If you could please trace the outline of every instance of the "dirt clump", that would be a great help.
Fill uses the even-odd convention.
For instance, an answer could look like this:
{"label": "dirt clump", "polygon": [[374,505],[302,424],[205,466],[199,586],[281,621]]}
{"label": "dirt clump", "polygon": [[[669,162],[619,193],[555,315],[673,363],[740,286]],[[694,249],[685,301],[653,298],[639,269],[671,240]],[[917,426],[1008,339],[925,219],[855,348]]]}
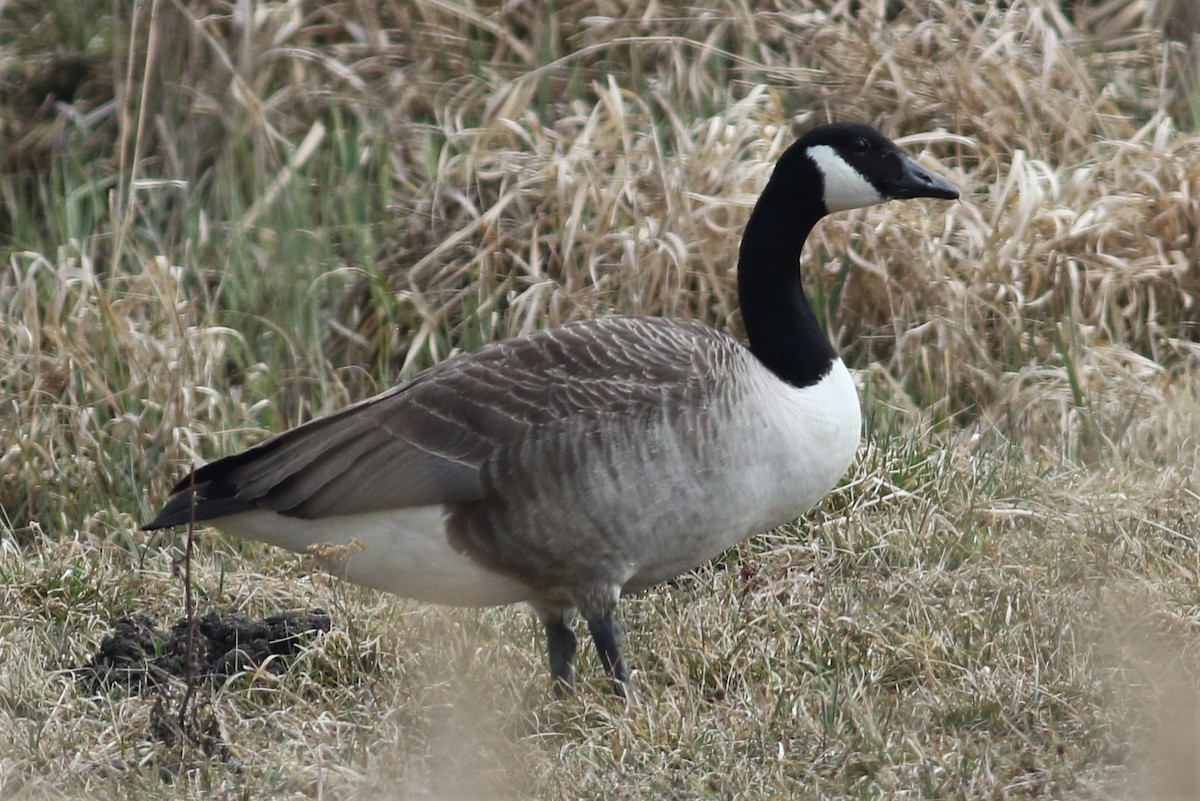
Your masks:
{"label": "dirt clump", "polygon": [[[317,634],[330,631],[331,619],[322,608],[251,619],[237,612],[221,613],[212,610],[197,619],[192,644],[191,671],[194,676],[204,679],[229,676],[239,672],[261,667],[275,674],[284,673],[290,658]],[[105,636],[95,654],[75,672],[79,681],[94,693],[119,685],[132,693],[140,693],[148,687],[188,677],[188,621],[182,618],[168,629],[159,629],[151,616],[140,611],[116,620],[112,632]]]}

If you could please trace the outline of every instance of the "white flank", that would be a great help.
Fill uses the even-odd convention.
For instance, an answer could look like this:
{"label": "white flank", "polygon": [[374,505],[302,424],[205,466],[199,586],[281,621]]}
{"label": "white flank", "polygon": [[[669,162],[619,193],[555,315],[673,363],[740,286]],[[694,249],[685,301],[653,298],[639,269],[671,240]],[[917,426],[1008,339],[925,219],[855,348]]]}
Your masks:
{"label": "white flank", "polygon": [[488,606],[514,603],[535,597],[531,588],[509,577],[490,571],[450,546],[445,531],[443,506],[435,505],[308,520],[290,517],[262,509],[214,520],[214,525],[226,534],[262,541],[296,552],[312,554],[323,569],[343,579],[421,601],[460,606]]}
{"label": "white flank", "polygon": [[874,205],[882,203],[885,199],[873,185],[855,168],[848,163],[829,145],[818,145],[807,148],[806,153],[823,175],[825,208],[831,213]]}

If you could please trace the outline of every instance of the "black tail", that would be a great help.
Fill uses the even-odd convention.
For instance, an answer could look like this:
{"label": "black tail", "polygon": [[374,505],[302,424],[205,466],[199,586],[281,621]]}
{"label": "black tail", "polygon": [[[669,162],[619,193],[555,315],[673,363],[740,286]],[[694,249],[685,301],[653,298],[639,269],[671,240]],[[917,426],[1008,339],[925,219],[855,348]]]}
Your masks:
{"label": "black tail", "polygon": [[255,504],[237,497],[231,484],[215,481],[204,481],[193,485],[186,479],[175,488],[176,494],[172,496],[154,519],[140,528],[144,531],[152,531],[179,525],[210,520],[255,509]]}

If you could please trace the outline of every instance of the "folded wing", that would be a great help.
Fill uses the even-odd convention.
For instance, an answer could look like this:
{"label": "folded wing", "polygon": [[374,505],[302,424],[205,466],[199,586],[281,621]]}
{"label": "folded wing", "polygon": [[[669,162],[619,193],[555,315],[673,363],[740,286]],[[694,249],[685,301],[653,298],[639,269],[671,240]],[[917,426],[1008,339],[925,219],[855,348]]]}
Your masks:
{"label": "folded wing", "polygon": [[459,504],[486,499],[491,491],[488,464],[513,461],[514,450],[564,445],[539,439],[539,432],[560,431],[568,419],[614,417],[631,426],[685,400],[702,403],[711,381],[712,359],[736,347],[732,341],[701,326],[653,319],[615,317],[575,324],[495,345],[442,363],[394,389],[284,433],[260,445],[200,467],[174,487],[172,499],[145,529],[150,530],[259,509],[310,519],[436,504]]}

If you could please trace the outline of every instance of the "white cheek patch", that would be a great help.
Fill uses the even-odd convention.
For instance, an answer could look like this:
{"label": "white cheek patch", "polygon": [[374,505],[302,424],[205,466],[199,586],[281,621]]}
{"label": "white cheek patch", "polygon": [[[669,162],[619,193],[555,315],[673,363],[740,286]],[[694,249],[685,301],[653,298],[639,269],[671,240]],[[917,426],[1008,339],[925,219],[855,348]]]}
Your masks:
{"label": "white cheek patch", "polygon": [[825,206],[829,212],[843,211],[882,203],[885,199],[875,187],[856,169],[847,162],[829,145],[817,145],[808,148],[805,153],[816,165],[823,177]]}

